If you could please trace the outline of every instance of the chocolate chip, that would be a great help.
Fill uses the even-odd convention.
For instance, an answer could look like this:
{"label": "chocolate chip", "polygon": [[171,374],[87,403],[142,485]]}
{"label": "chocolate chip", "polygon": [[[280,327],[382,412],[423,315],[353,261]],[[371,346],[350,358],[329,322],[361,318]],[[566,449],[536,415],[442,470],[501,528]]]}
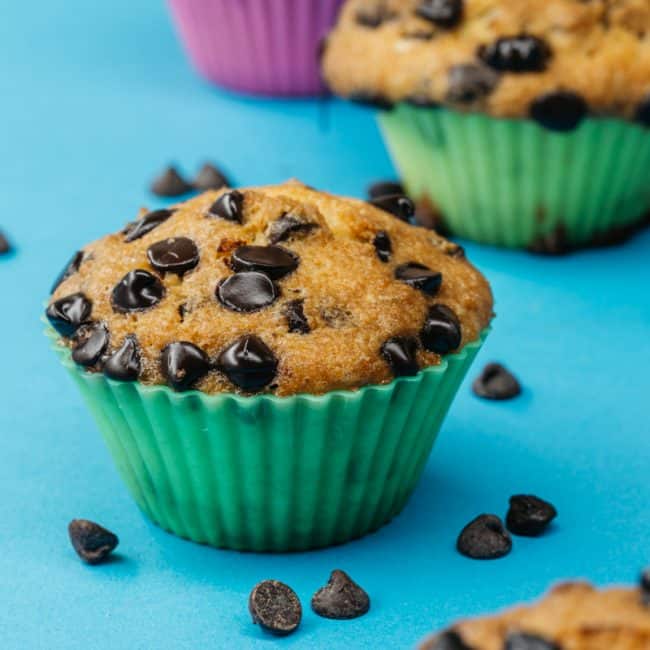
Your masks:
{"label": "chocolate chip", "polygon": [[462,338],[461,325],[455,313],[448,307],[442,304],[437,304],[430,308],[430,309],[420,334],[420,338],[425,349],[443,355],[457,349],[460,345]]}
{"label": "chocolate chip", "polygon": [[0,255],[6,255],[12,251],[12,247],[5,234],[0,231]]}
{"label": "chocolate chip", "polygon": [[563,132],[568,132],[576,129],[588,113],[588,107],[584,99],[575,93],[566,91],[559,91],[546,94],[536,99],[532,104],[530,110],[531,117],[544,128],[554,131]]}
{"label": "chocolate chip", "polygon": [[422,0],[415,11],[418,16],[433,23],[437,26],[446,29],[450,29],[458,25],[462,18],[463,12],[463,0]]}
{"label": "chocolate chip", "polygon": [[557,511],[553,505],[535,496],[529,495],[515,495],[510,498],[510,507],[506,519],[507,528],[514,534],[522,536],[533,537],[541,535],[550,523],[557,515]]}
{"label": "chocolate chip", "polygon": [[221,195],[211,206],[208,210],[208,217],[217,217],[229,221],[240,223],[243,221],[243,213],[244,195],[240,192],[236,190],[232,190]]}
{"label": "chocolate chip", "polygon": [[329,619],[344,620],[357,618],[367,613],[370,608],[370,600],[368,594],[344,572],[340,570],[334,570],[331,574],[328,583],[317,591],[312,598],[311,603],[312,610],[318,615]]}
{"label": "chocolate chip", "polygon": [[387,263],[390,259],[392,252],[392,244],[388,233],[384,231],[379,231],[374,238],[373,243],[377,256],[382,262]]}
{"label": "chocolate chip", "polygon": [[253,392],[260,390],[269,384],[275,378],[278,362],[273,353],[263,341],[254,335],[245,335],[234,342],[221,352],[217,361],[217,365],[233,384],[245,390]]}
{"label": "chocolate chip", "polygon": [[256,271],[262,273],[275,280],[279,279],[292,272],[298,267],[299,259],[294,253],[280,246],[256,246],[248,245],[240,247],[234,251],[231,260],[231,267],[236,271]]}
{"label": "chocolate chip", "polygon": [[391,110],[393,107],[393,103],[385,97],[379,94],[367,91],[357,91],[348,96],[349,101],[365,106],[381,110]]}
{"label": "chocolate chip", "polygon": [[496,70],[516,73],[541,72],[545,70],[552,53],[550,46],[544,40],[531,35],[522,34],[511,37],[501,37],[491,44],[480,46],[478,56],[488,65]]}
{"label": "chocolate chip", "polygon": [[642,100],[638,106],[636,111],[635,116],[636,121],[647,127],[650,127],[650,94]]}
{"label": "chocolate chip", "polygon": [[206,163],[200,170],[192,183],[195,188],[202,191],[213,190],[217,190],[230,185],[229,181],[222,171],[210,163]]}
{"label": "chocolate chip", "polygon": [[412,337],[394,337],[387,340],[381,347],[381,354],[389,365],[395,377],[408,376],[412,376],[417,374],[419,370],[419,365],[417,359],[418,341]]}
{"label": "chocolate chip", "polygon": [[173,197],[180,196],[187,193],[193,189],[192,185],[187,182],[179,173],[175,167],[171,166],[163,171],[153,182],[150,189],[153,194],[163,197]]}
{"label": "chocolate chip", "polygon": [[70,540],[74,549],[82,560],[93,565],[98,564],[105,560],[118,545],[119,541],[117,536],[98,524],[88,520],[82,519],[74,519],[69,523],[68,528]]}
{"label": "chocolate chip", "polygon": [[311,330],[308,320],[304,312],[304,300],[298,299],[286,303],[283,309],[283,313],[287,321],[288,331],[292,333],[308,334]]}
{"label": "chocolate chip", "polygon": [[78,272],[79,269],[84,258],[84,251],[77,251],[59,275],[52,286],[50,293],[54,293],[59,286],[66,280],[73,275]]}
{"label": "chocolate chip", "polygon": [[500,78],[499,74],[492,69],[484,65],[470,64],[460,64],[451,67],[448,74],[448,81],[447,100],[452,103],[467,104],[474,102],[483,98],[488,95],[495,89],[499,82]]}
{"label": "chocolate chip", "polygon": [[198,249],[195,243],[190,239],[186,237],[179,237],[175,238],[170,238],[156,243],[149,247],[147,254],[150,263],[156,270],[162,273],[173,273],[181,276],[185,273],[193,269],[198,265],[200,257]]}
{"label": "chocolate chip", "polygon": [[210,369],[210,362],[204,351],[190,342],[181,341],[171,343],[164,348],[161,355],[161,370],[169,385],[177,391],[183,391],[191,389],[197,381],[204,377]]}
{"label": "chocolate chip", "polygon": [[442,283],[442,273],[434,271],[421,264],[414,262],[399,265],[395,270],[395,278],[424,293],[430,296],[435,296],[438,292]]}
{"label": "chocolate chip", "polygon": [[358,25],[371,29],[375,29],[379,27],[385,22],[387,22],[396,18],[397,14],[389,9],[384,3],[378,3],[373,7],[364,8],[357,11],[355,15],[355,20]]}
{"label": "chocolate chip", "polygon": [[111,299],[113,310],[122,313],[141,311],[154,307],[165,296],[165,288],[159,279],[145,270],[137,269],[127,273],[113,289]]}
{"label": "chocolate chip", "polygon": [[370,204],[395,216],[404,221],[410,221],[413,217],[415,213],[415,205],[407,196],[397,194],[391,195],[384,195],[369,201]]}
{"label": "chocolate chip", "polygon": [[138,379],[141,371],[141,361],[136,337],[132,335],[125,337],[123,344],[106,360],[103,368],[105,375],[112,379],[122,381],[134,381]]}
{"label": "chocolate chip", "polygon": [[368,199],[371,200],[381,197],[391,195],[405,195],[404,187],[401,183],[393,181],[377,181],[369,186],[367,190]]}
{"label": "chocolate chip", "polygon": [[436,637],[431,645],[427,646],[427,650],[474,650],[473,648],[465,643],[459,633],[454,630],[447,630]]}
{"label": "chocolate chip", "polygon": [[310,222],[299,216],[289,213],[283,214],[279,219],[271,223],[267,231],[267,235],[270,243],[274,244],[291,239],[293,236],[308,234],[317,227],[317,224]]}
{"label": "chocolate chip", "polygon": [[476,518],[463,529],[457,540],[457,549],[461,554],[474,559],[495,559],[505,556],[511,551],[512,541],[501,520],[495,515],[484,514]]}
{"label": "chocolate chip", "polygon": [[78,328],[89,320],[92,310],[92,302],[82,293],[76,293],[71,295],[64,297],[50,304],[46,311],[46,315],[50,323],[58,333],[65,337],[71,337]]}
{"label": "chocolate chip", "polygon": [[518,632],[510,633],[506,639],[504,646],[504,650],[561,650],[561,646],[543,637],[537,635]]}
{"label": "chocolate chip", "polygon": [[72,358],[77,364],[85,366],[93,366],[98,362],[109,343],[109,333],[107,327],[102,323],[93,323],[95,324],[82,325],[76,332],[74,336],[72,350]]}
{"label": "chocolate chip", "polygon": [[125,242],[129,243],[141,238],[169,219],[175,211],[174,209],[160,209],[146,214],[141,218],[127,225],[123,232]]}
{"label": "chocolate chip", "polygon": [[278,298],[279,292],[272,280],[265,274],[257,272],[241,272],[233,275],[220,282],[216,290],[216,297],[224,306],[234,311],[243,312],[251,312],[267,307]]}
{"label": "chocolate chip", "polygon": [[650,568],[646,568],[641,574],[639,583],[641,594],[641,600],[643,605],[650,608]]}
{"label": "chocolate chip", "polygon": [[299,599],[293,590],[284,583],[274,580],[266,580],[256,585],[249,596],[249,610],[254,624],[259,624],[265,631],[277,636],[287,636],[296,630],[300,624],[302,616],[302,609]]}
{"label": "chocolate chip", "polygon": [[511,373],[502,365],[498,363],[491,363],[486,365],[481,374],[475,380],[472,385],[473,392],[479,397],[492,400],[507,400],[517,396],[521,393],[521,387],[516,377]]}

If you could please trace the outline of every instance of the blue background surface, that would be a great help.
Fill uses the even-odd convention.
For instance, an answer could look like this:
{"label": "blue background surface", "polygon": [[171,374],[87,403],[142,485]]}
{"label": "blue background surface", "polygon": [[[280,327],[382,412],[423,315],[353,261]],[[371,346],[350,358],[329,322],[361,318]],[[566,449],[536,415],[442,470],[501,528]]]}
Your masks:
{"label": "blue background surface", "polygon": [[[4,650],[222,648],[411,648],[425,633],[464,615],[475,614],[534,597],[556,580],[577,575],[602,583],[634,581],[639,568],[650,560],[649,370],[650,366],[650,232],[619,248],[550,260],[468,244],[468,255],[492,281],[499,316],[478,364],[498,358],[519,373],[526,389],[521,399],[503,404],[483,403],[471,395],[468,381],[460,391],[419,488],[404,513],[377,534],[342,547],[304,554],[268,556],[214,550],[174,538],[146,521],[129,498],[76,391],[48,349],[38,317],[52,280],[73,250],[132,219],[141,205],[160,205],[146,191],[151,176],[172,159],[190,174],[207,158],[222,163],[238,184],[262,184],[296,176],[323,189],[361,196],[368,181],[393,175],[373,120],[366,110],[333,101],[325,111],[315,102],[258,101],[236,97],[207,86],[189,69],[160,0],[10,2],[0,1],[0,225],[18,246],[14,256],[1,259],[0,484],[0,646]],[[504,514],[509,496],[524,490],[552,500],[561,512],[554,529],[541,540],[516,539],[511,556],[483,564],[460,557],[453,548],[460,527],[480,512]],[[301,630],[283,641],[268,640],[249,620],[245,601],[252,585],[269,576],[292,584],[307,607]],[[308,610],[309,597],[336,566],[349,571],[372,595],[373,607],[369,616],[349,623],[319,619]],[[119,560],[97,569],[80,564],[67,542],[66,525],[72,517],[93,517],[121,536]]]}

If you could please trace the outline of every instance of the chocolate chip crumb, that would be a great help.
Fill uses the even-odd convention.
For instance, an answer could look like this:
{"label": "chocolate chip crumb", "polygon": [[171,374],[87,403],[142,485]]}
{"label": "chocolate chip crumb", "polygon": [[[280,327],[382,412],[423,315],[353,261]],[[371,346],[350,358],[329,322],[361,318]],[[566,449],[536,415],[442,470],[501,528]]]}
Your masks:
{"label": "chocolate chip crumb", "polygon": [[467,525],[461,532],[457,541],[457,550],[462,554],[473,559],[495,559],[505,556],[511,551],[512,541],[500,518],[495,515],[485,514],[479,516]]}
{"label": "chocolate chip crumb", "polygon": [[69,537],[73,547],[81,559],[90,564],[94,565],[103,562],[112,552],[117,546],[119,542],[118,537],[114,534],[98,524],[88,520],[82,519],[73,519],[68,526]]}
{"label": "chocolate chip crumb", "polygon": [[287,321],[288,331],[292,333],[308,334],[311,330],[308,320],[304,312],[304,299],[297,299],[287,302],[284,306],[283,313]]}
{"label": "chocolate chip crumb", "polygon": [[534,537],[541,535],[546,529],[551,522],[557,515],[557,509],[550,503],[532,495],[515,495],[510,498],[510,507],[506,519],[506,524],[511,533],[521,536]]}
{"label": "chocolate chip crumb", "polygon": [[367,613],[370,608],[370,600],[368,594],[344,572],[340,570],[334,570],[331,574],[328,583],[314,594],[311,601],[311,606],[314,612],[320,616],[331,619],[342,620],[357,618]]}
{"label": "chocolate chip crumb", "polygon": [[521,387],[517,378],[502,365],[498,363],[491,363],[486,365],[481,374],[475,380],[472,385],[473,392],[479,397],[491,400],[501,401],[511,399],[521,394]]}
{"label": "chocolate chip crumb", "polygon": [[302,616],[302,608],[298,597],[292,589],[284,583],[274,580],[266,580],[255,586],[249,597],[249,611],[252,617],[253,623],[258,624],[266,631],[277,636],[286,636],[294,632],[300,624]]}
{"label": "chocolate chip crumb", "polygon": [[193,189],[192,185],[183,178],[175,167],[169,166],[153,181],[150,189],[153,194],[163,197],[175,197],[184,195]]}

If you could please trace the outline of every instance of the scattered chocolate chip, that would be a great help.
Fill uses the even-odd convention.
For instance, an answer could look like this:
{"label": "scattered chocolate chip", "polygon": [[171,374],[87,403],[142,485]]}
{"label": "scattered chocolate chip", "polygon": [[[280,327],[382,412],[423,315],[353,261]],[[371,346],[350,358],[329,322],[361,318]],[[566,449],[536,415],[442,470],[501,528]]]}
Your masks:
{"label": "scattered chocolate chip", "polygon": [[412,287],[421,291],[430,296],[435,296],[438,292],[442,283],[442,273],[433,271],[421,264],[414,262],[410,262],[396,267],[395,272],[395,278],[407,284]]}
{"label": "scattered chocolate chip", "polygon": [[504,650],[561,650],[561,646],[547,639],[537,635],[518,632],[510,633],[506,639],[504,646]]}
{"label": "scattered chocolate chip", "polygon": [[532,104],[530,110],[531,117],[544,128],[554,131],[563,132],[568,132],[576,129],[588,113],[588,107],[584,99],[576,93],[565,91],[559,91],[546,94],[536,99]]}
{"label": "scattered chocolate chip", "polygon": [[369,201],[370,204],[384,211],[392,214],[402,220],[407,222],[411,220],[415,213],[415,205],[407,196],[397,194],[387,195],[378,197]]}
{"label": "scattered chocolate chip", "polygon": [[641,574],[639,583],[640,587],[642,604],[647,607],[650,607],[650,568],[646,568]]}
{"label": "scattered chocolate chip", "polygon": [[127,225],[123,232],[125,242],[129,243],[141,238],[169,219],[175,211],[174,209],[161,209],[147,213],[141,218]]}
{"label": "scattered chocolate chip", "polygon": [[165,288],[159,279],[145,270],[138,269],[128,272],[113,289],[111,299],[113,309],[117,312],[124,313],[146,310],[155,306],[165,296]]}
{"label": "scattered chocolate chip", "polygon": [[278,362],[273,353],[261,339],[253,335],[245,335],[234,342],[221,352],[217,361],[217,365],[233,384],[245,390],[253,392],[260,390],[269,384],[276,375]]}
{"label": "scattered chocolate chip", "polygon": [[147,256],[153,268],[162,273],[173,273],[180,276],[193,269],[198,265],[200,257],[198,248],[192,240],[186,237],[177,237],[160,241],[150,246],[147,252]]}
{"label": "scattered chocolate chip", "polygon": [[299,216],[289,213],[283,214],[279,219],[271,223],[267,231],[267,235],[270,243],[273,244],[288,240],[297,235],[306,234],[317,228],[317,224],[310,222]]}
{"label": "scattered chocolate chip", "polygon": [[50,323],[58,333],[65,337],[71,337],[81,325],[87,323],[90,317],[92,310],[92,302],[82,293],[76,293],[71,295],[64,297],[50,304],[46,311],[46,315]]}
{"label": "scattered chocolate chip", "polygon": [[211,206],[208,210],[208,217],[217,217],[229,221],[240,223],[243,221],[243,213],[244,195],[240,192],[236,190],[232,190],[221,195]]}
{"label": "scattered chocolate chip", "polygon": [[491,44],[480,46],[478,56],[488,65],[496,70],[515,73],[538,72],[544,71],[552,54],[550,47],[545,41],[532,35],[522,34],[512,37],[501,37]]}
{"label": "scattered chocolate chip", "polygon": [[283,313],[287,321],[288,331],[292,333],[308,334],[311,330],[308,320],[304,312],[304,300],[300,299],[287,302],[284,306]]}
{"label": "scattered chocolate chip", "polygon": [[371,92],[359,91],[353,93],[348,96],[348,100],[361,105],[380,110],[391,110],[393,107],[393,103],[386,98],[378,94]]}
{"label": "scattered chocolate chip", "polygon": [[387,340],[381,347],[381,354],[389,365],[395,377],[408,376],[413,376],[417,374],[419,370],[419,365],[417,359],[418,341],[412,337],[394,337]]}
{"label": "scattered chocolate chip", "polygon": [[393,181],[377,181],[369,186],[367,190],[368,199],[371,200],[390,195],[405,195],[404,187],[401,183]]}
{"label": "scattered chocolate chip", "polygon": [[69,523],[68,528],[70,540],[74,549],[82,560],[92,565],[98,564],[105,560],[118,545],[119,541],[117,536],[98,524],[88,520],[82,519],[74,519]]}
{"label": "scattered chocolate chip", "polygon": [[161,370],[169,385],[177,391],[183,391],[191,389],[197,381],[204,377],[210,369],[210,362],[204,351],[192,343],[183,341],[171,343],[164,348],[161,355]]}
{"label": "scattered chocolate chip", "polygon": [[416,15],[435,24],[437,26],[446,29],[450,29],[459,24],[462,18],[464,5],[463,0],[422,0],[415,11]]}
{"label": "scattered chocolate chip", "polygon": [[557,510],[552,504],[535,496],[529,495],[515,495],[510,498],[510,507],[506,519],[506,524],[511,533],[522,536],[535,537],[541,535],[552,521],[557,515]]}
{"label": "scattered chocolate chip", "polygon": [[141,371],[141,361],[136,336],[130,335],[125,338],[121,346],[105,361],[103,370],[106,376],[112,379],[122,381],[134,381],[138,379]]}
{"label": "scattered chocolate chip", "polygon": [[109,343],[109,333],[107,327],[102,322],[80,326],[75,333],[73,341],[72,352],[72,359],[78,364],[84,366],[93,366],[98,362]]}
{"label": "scattered chocolate chip", "polygon": [[447,630],[436,637],[431,645],[427,646],[427,650],[474,650],[473,648],[465,643],[459,633],[454,630]]}
{"label": "scattered chocolate chip", "polygon": [[442,304],[437,304],[430,308],[430,309],[420,334],[420,338],[425,349],[443,355],[457,349],[460,345],[462,338],[461,325],[455,313],[448,307]]}
{"label": "scattered chocolate chip", "polygon": [[457,549],[461,554],[474,559],[495,559],[505,556],[511,551],[512,541],[500,518],[494,515],[484,514],[476,518],[463,529],[457,540]]}
{"label": "scattered chocolate chip", "polygon": [[329,619],[344,620],[357,618],[367,613],[370,608],[370,600],[368,594],[344,572],[340,570],[334,570],[331,574],[328,583],[317,591],[312,598],[311,603],[312,610],[318,615]]}
{"label": "scattered chocolate chip", "polygon": [[294,271],[299,266],[299,257],[292,252],[282,247],[273,245],[269,246],[256,246],[248,245],[240,247],[234,251],[231,260],[231,267],[236,271],[255,271],[263,273],[272,279],[277,280]]}
{"label": "scattered chocolate chip", "polygon": [[213,190],[217,190],[230,185],[229,181],[222,171],[210,163],[205,163],[198,173],[192,183],[195,188],[202,191]]}
{"label": "scattered chocolate chip", "polygon": [[254,624],[259,624],[265,631],[277,636],[286,636],[294,632],[300,624],[302,616],[302,609],[299,599],[293,590],[284,583],[273,580],[266,580],[256,585],[249,596],[249,610]]}
{"label": "scattered chocolate chip", "polygon": [[447,100],[452,103],[467,104],[480,100],[490,94],[496,87],[500,80],[499,74],[487,66],[475,64],[461,64],[450,67],[448,77]]}
{"label": "scattered chocolate chip", "polygon": [[379,231],[374,238],[373,243],[377,256],[382,262],[387,263],[390,259],[392,252],[392,244],[388,233],[384,231]]}
{"label": "scattered chocolate chip", "polygon": [[216,296],[220,303],[229,309],[240,312],[253,312],[266,307],[273,303],[279,296],[278,288],[267,275],[257,272],[240,272],[228,277],[219,283],[216,290]]}
{"label": "scattered chocolate chip", "polygon": [[12,251],[12,247],[5,234],[0,231],[0,255],[6,255]]}
{"label": "scattered chocolate chip", "polygon": [[511,373],[502,365],[498,363],[491,363],[486,365],[482,372],[475,380],[472,385],[473,392],[479,397],[491,400],[507,400],[518,396],[521,392],[521,387],[516,377]]}
{"label": "scattered chocolate chip", "polygon": [[169,166],[153,181],[150,189],[153,194],[163,197],[174,197],[184,195],[193,189],[192,185],[187,182],[179,173],[175,167]]}
{"label": "scattered chocolate chip", "polygon": [[641,101],[636,110],[635,117],[636,121],[645,126],[650,127],[650,94]]}
{"label": "scattered chocolate chip", "polygon": [[55,281],[51,289],[51,294],[55,292],[58,287],[66,280],[73,275],[78,272],[79,269],[84,258],[84,251],[77,251],[72,258],[61,272]]}

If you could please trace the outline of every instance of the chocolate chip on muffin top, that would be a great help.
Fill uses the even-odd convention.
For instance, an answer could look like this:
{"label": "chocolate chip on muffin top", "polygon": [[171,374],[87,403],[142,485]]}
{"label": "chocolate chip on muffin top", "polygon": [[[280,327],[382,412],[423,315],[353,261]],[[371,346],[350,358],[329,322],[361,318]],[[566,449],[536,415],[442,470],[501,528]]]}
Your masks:
{"label": "chocolate chip on muffin top", "polygon": [[353,389],[414,374],[477,339],[492,317],[492,297],[486,280],[461,256],[450,254],[450,244],[435,233],[409,225],[391,213],[362,201],[340,198],[291,182],[282,185],[248,189],[211,191],[168,210],[146,213],[123,230],[86,246],[67,266],[57,281],[46,316],[71,350],[75,362],[118,381],[137,380],[147,384],[166,384],[178,391],[196,389],[206,392],[274,393],[280,396],[302,393],[319,394],[337,389]]}
{"label": "chocolate chip on muffin top", "polygon": [[644,0],[353,0],[347,0],[337,26],[328,38],[323,59],[324,76],[335,93],[351,98],[372,97],[379,106],[408,101],[421,105],[449,105],[461,110],[478,110],[497,117],[530,117],[548,129],[573,130],[587,114],[616,116],[650,125],[650,3]]}

